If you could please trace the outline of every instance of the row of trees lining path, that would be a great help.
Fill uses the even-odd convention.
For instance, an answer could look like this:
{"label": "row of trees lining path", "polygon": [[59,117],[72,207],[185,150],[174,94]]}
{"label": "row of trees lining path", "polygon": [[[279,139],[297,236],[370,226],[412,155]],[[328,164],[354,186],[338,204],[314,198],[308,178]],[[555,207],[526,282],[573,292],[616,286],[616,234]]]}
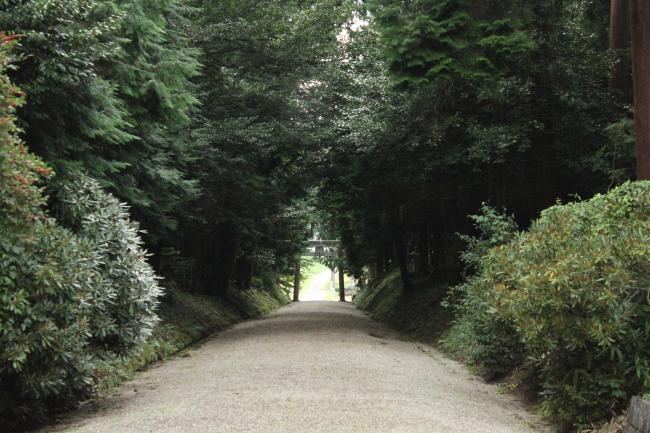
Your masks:
{"label": "row of trees lining path", "polygon": [[0,227],[7,235],[0,238],[0,312],[4,333],[0,333],[0,409],[14,419],[28,419],[91,395],[102,375],[105,357],[119,358],[140,347],[160,327],[157,311],[166,288],[227,302],[257,287],[280,302],[300,291],[300,257],[313,236],[341,240],[336,259],[328,265],[338,268],[341,289],[343,274],[374,281],[385,274],[398,273],[407,297],[419,287],[450,287],[466,277],[468,259],[461,234],[477,234],[471,216],[488,204],[513,215],[511,225],[524,230],[553,204],[594,196],[630,181],[650,179],[650,4],[645,0],[322,0],[311,2],[290,0],[23,0],[0,4],[1,151]]}
{"label": "row of trees lining path", "polygon": [[409,248],[418,249],[418,272],[440,269],[451,279],[459,270],[454,233],[469,228],[466,217],[486,201],[510,209],[524,225],[550,204],[575,194],[586,196],[629,178],[649,178],[648,6],[643,0],[568,0],[522,4],[504,2],[470,6],[463,0],[446,0],[428,5],[375,0],[366,2],[324,0],[308,7],[297,2],[265,2],[260,5],[171,0],[149,7],[136,0],[78,0],[74,2],[33,0],[2,6],[0,23],[5,31],[20,35],[11,79],[27,93],[26,103],[18,112],[27,145],[62,175],[82,169],[130,206],[132,216],[143,225],[156,269],[183,287],[224,295],[229,289],[250,287],[253,279],[290,274],[310,232],[341,238],[351,274],[372,261],[379,272],[394,258],[407,276]]}

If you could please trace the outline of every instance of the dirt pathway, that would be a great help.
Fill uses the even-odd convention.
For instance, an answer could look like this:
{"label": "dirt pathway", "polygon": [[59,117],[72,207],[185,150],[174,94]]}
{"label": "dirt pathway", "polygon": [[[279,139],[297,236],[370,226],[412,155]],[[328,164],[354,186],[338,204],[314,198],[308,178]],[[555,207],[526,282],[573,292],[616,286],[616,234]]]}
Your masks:
{"label": "dirt pathway", "polygon": [[141,433],[151,432],[252,433],[531,433],[542,431],[534,425],[535,419],[510,397],[498,393],[497,388],[472,377],[462,365],[447,359],[434,350],[424,350],[418,344],[400,340],[397,334],[369,319],[349,305],[332,302],[304,302],[288,306],[265,318],[241,324],[212,338],[185,357],[179,357],[142,373],[97,407],[74,413],[62,424],[48,428],[46,432]]}

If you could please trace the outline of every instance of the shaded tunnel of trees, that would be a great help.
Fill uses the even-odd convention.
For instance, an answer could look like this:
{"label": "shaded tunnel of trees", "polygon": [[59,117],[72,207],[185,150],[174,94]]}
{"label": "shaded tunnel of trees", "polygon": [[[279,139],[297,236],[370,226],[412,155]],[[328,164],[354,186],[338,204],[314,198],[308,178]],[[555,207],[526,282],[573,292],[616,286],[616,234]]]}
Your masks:
{"label": "shaded tunnel of trees", "polygon": [[[218,2],[166,1],[155,5],[127,0],[56,2],[47,7],[40,1],[10,2],[2,8],[2,29],[21,35],[13,54],[19,58],[9,76],[29,95],[19,115],[26,143],[61,175],[81,168],[131,207],[131,214],[147,230],[146,240],[160,271],[172,273],[187,268],[181,286],[216,292],[251,286],[252,277],[287,271],[312,231],[343,235],[349,270],[358,273],[368,264],[379,273],[391,267],[453,280],[459,271],[457,232],[471,230],[467,217],[484,202],[509,210],[523,226],[555,201],[588,196],[635,176],[633,100],[638,101],[638,178],[647,177],[647,84],[633,85],[632,70],[647,77],[645,3],[621,1],[487,2],[474,6],[462,1],[418,2]],[[634,66],[630,55],[631,41],[636,43]]]}
{"label": "shaded tunnel of trees", "polygon": [[162,284],[221,297],[255,287],[289,292],[296,262],[309,238],[341,239],[344,257],[328,262],[356,277],[372,279],[397,269],[407,293],[415,280],[454,285],[464,277],[460,233],[476,233],[471,218],[486,203],[511,215],[522,230],[553,204],[591,197],[631,180],[650,179],[650,4],[645,0],[412,0],[322,0],[317,2],[296,0],[22,0],[0,4],[7,126],[6,142],[23,146],[47,164],[24,183],[44,190],[34,203],[65,228],[78,232],[84,225],[73,218],[83,205],[67,210],[63,186],[83,176],[89,194],[109,193],[128,206],[129,217],[139,224],[152,268],[166,279]]}

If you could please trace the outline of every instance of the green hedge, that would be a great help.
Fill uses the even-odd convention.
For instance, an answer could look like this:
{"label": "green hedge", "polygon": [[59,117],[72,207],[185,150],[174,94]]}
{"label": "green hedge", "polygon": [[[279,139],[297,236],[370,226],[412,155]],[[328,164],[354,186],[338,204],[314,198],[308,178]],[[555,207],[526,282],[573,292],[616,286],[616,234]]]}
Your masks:
{"label": "green hedge", "polygon": [[479,365],[510,367],[527,359],[531,360],[538,374],[542,390],[543,406],[547,414],[566,424],[585,425],[607,418],[614,411],[623,409],[631,396],[648,392],[650,384],[650,182],[626,183],[605,195],[599,195],[588,201],[556,206],[546,210],[528,231],[516,234],[513,240],[490,250],[482,257],[477,274],[464,285],[463,316],[452,331],[450,339],[468,338]]}

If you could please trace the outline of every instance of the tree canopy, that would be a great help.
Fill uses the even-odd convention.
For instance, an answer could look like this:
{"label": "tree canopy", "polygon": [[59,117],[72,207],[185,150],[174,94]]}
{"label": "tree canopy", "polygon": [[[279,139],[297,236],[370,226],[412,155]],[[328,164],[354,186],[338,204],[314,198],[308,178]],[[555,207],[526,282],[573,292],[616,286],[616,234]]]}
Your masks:
{"label": "tree canopy", "polygon": [[[507,226],[527,229],[547,207],[604,192],[629,180],[650,178],[649,53],[650,10],[644,0],[318,0],[13,0],[0,3],[0,29],[10,36],[0,47],[0,80],[2,95],[2,161],[16,176],[3,178],[2,189],[21,196],[25,207],[11,203],[11,214],[0,214],[0,226],[60,243],[62,252],[51,246],[34,266],[70,271],[61,253],[82,261],[91,256],[98,262],[79,273],[105,289],[106,312],[90,313],[71,303],[77,290],[89,294],[88,280],[61,291],[60,302],[70,309],[65,323],[80,327],[90,344],[105,345],[118,352],[145,339],[155,325],[159,274],[168,285],[225,299],[255,286],[285,292],[307,239],[317,236],[341,239],[343,258],[328,263],[364,280],[397,271],[407,295],[423,284],[454,285],[467,276],[465,243],[478,231],[470,216],[483,208],[485,221],[501,221],[498,210],[508,210]],[[102,331],[84,327],[83,314],[103,322]],[[481,267],[482,250],[474,258],[473,273]],[[76,385],[60,391],[71,395],[85,387]],[[76,358],[86,349],[70,344]]]}

